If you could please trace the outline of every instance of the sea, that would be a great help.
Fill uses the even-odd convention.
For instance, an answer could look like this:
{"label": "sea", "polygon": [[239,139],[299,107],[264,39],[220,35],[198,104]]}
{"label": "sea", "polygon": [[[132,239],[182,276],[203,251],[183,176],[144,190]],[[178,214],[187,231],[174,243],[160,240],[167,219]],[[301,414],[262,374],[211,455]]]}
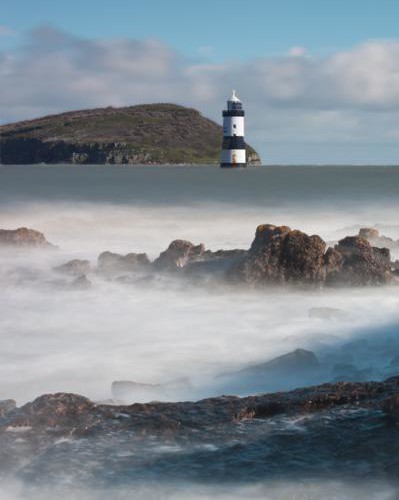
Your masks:
{"label": "sea", "polygon": [[[266,381],[264,387],[238,389],[220,382],[220,374],[236,372],[300,348],[308,350],[327,363],[345,364],[368,380],[381,380],[396,373],[392,361],[399,353],[399,290],[394,286],[324,290],[282,289],[252,289],[186,281],[163,275],[154,280],[105,278],[96,273],[97,258],[102,252],[145,253],[153,260],[176,238],[203,244],[208,250],[250,248],[258,224],[284,225],[320,236],[330,245],[364,227],[373,227],[392,241],[392,260],[399,258],[399,166],[267,166],[225,170],[215,166],[190,166],[0,165],[0,229],[30,228],[43,232],[53,249],[0,249],[0,400],[13,398],[20,406],[45,393],[70,392],[83,395],[97,402],[112,402],[112,381],[124,380],[157,385],[185,379],[172,393],[156,394],[160,400],[194,400],[224,394],[245,394],[294,389],[301,381],[286,381],[284,377]],[[244,428],[224,442],[208,433],[206,449],[187,442],[184,449],[173,443],[156,443],[137,454],[133,440],[98,442],[62,442],[62,452],[18,461],[18,469],[1,473],[0,499],[53,498],[54,493],[70,498],[163,499],[221,499],[250,498],[286,500],[323,499],[397,499],[399,490],[386,469],[367,457],[352,464],[353,474],[344,474],[335,461],[322,471],[317,469],[319,457],[304,445],[302,458],[296,440],[335,421],[342,423],[342,416],[328,416],[327,421],[282,421]],[[90,260],[89,287],[75,290],[55,268],[72,259]],[[309,314],[313,309],[330,308],[343,312],[335,317]],[[21,459],[23,435],[16,435],[11,448]],[[333,372],[306,384],[332,381]],[[148,402],[154,395],[143,392],[134,401]],[[278,431],[282,437],[277,446],[269,437]],[[286,458],[295,441],[295,460]],[[54,460],[50,475],[43,464]],[[262,443],[255,448],[245,444]]]}

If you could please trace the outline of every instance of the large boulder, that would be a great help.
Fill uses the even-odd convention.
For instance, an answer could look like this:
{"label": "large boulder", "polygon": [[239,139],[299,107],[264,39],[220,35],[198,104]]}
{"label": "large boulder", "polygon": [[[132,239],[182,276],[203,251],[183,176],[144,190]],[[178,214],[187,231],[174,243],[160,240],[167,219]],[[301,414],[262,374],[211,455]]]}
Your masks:
{"label": "large boulder", "polygon": [[309,236],[301,231],[293,230],[286,226],[277,227],[270,224],[259,225],[256,231],[255,238],[247,254],[230,270],[229,275],[234,279],[255,284],[286,283],[321,284],[325,278],[324,255],[326,244],[318,235]]}
{"label": "large boulder", "polygon": [[[390,252],[389,249],[373,247],[367,239],[357,236],[349,236],[339,241],[334,250],[330,250],[330,257],[327,267],[326,283],[330,285],[336,284],[357,286],[372,285],[381,285],[389,282],[392,278]],[[331,256],[335,256],[333,264]]]}
{"label": "large boulder", "polygon": [[105,251],[98,256],[97,267],[98,271],[105,274],[116,274],[130,272],[146,267],[150,264],[147,254],[143,253],[129,253],[125,255]]}
{"label": "large boulder", "polygon": [[30,247],[48,247],[52,246],[46,239],[44,235],[40,232],[29,228],[22,227],[17,229],[13,230],[0,229],[0,246],[7,246]]}
{"label": "large boulder", "polygon": [[360,229],[358,236],[367,239],[371,245],[380,248],[385,248],[394,249],[399,247],[399,241],[396,241],[386,236],[380,234],[378,230],[374,228],[366,227]]}
{"label": "large boulder", "polygon": [[189,241],[181,240],[175,240],[170,243],[168,248],[163,252],[160,255],[154,262],[154,266],[157,270],[168,271],[175,271],[185,267],[190,262],[194,262],[202,258],[205,252],[205,248],[203,244],[195,245]]}
{"label": "large boulder", "polygon": [[76,427],[80,422],[87,421],[88,417],[94,416],[96,405],[86,398],[80,395],[65,393],[58,393],[44,395],[39,397],[32,402],[26,404],[11,414],[8,424],[11,427],[25,426],[34,427],[42,427],[44,428],[51,427],[63,426]]}

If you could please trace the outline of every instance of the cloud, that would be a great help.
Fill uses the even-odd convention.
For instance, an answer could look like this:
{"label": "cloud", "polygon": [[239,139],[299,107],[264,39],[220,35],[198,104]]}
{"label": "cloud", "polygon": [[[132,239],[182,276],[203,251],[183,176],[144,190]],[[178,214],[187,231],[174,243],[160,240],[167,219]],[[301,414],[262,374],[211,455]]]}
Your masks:
{"label": "cloud", "polygon": [[50,27],[41,27],[30,33],[24,45],[16,49],[0,51],[0,108],[2,112],[0,119],[2,123],[68,110],[89,107],[130,105],[149,102],[174,102],[198,108],[207,116],[220,121],[220,111],[231,88],[237,88],[248,112],[247,129],[261,150],[274,142],[303,143],[335,141],[369,143],[371,137],[374,142],[396,141],[399,135],[399,40],[383,40],[367,41],[357,46],[323,57],[313,57],[301,47],[292,47],[287,55],[276,57],[263,57],[248,61],[227,60],[215,63],[189,59],[158,40],[133,40],[129,39],[97,40],[82,39]]}
{"label": "cloud", "polygon": [[9,27],[4,25],[0,25],[0,37],[3,36],[13,36],[17,34],[17,32],[13,29]]}

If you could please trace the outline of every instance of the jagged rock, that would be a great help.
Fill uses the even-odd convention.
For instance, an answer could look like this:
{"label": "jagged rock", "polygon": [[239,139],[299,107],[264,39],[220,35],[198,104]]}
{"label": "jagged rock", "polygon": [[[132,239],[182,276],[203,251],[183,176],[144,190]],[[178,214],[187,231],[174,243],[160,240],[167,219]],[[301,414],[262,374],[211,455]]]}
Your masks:
{"label": "jagged rock", "polygon": [[73,259],[59,266],[53,268],[55,271],[67,274],[74,275],[83,275],[89,273],[91,269],[90,263],[91,262],[87,260]]}
{"label": "jagged rock", "polygon": [[150,262],[146,253],[129,253],[125,255],[105,251],[98,256],[98,271],[105,274],[111,274],[129,272],[148,266]]}
{"label": "jagged rock", "polygon": [[205,248],[203,244],[195,245],[189,241],[181,240],[175,240],[170,243],[169,248],[160,254],[160,255],[154,262],[154,266],[157,270],[170,271],[176,271],[186,266],[190,262],[196,261],[202,257],[205,251]]}
{"label": "jagged rock", "polygon": [[314,307],[310,309],[308,314],[310,318],[323,319],[333,320],[334,319],[346,319],[348,316],[346,312],[342,310],[337,308],[327,307]]}
{"label": "jagged rock", "polygon": [[16,402],[12,399],[7,399],[9,400],[4,400],[0,401],[0,418],[4,417],[14,410],[15,410],[16,406]]}
{"label": "jagged rock", "polygon": [[397,393],[393,395],[388,397],[382,401],[381,406],[382,410],[388,415],[397,418],[399,418],[399,393]]}
{"label": "jagged rock", "polygon": [[46,239],[44,235],[40,232],[29,228],[22,227],[17,229],[13,230],[0,229],[0,245],[6,245],[22,247],[50,247],[52,246]]}
{"label": "jagged rock", "polygon": [[57,426],[75,428],[79,423],[91,421],[95,414],[96,405],[86,398],[80,395],[64,393],[42,395],[32,402],[28,403],[12,413],[7,422],[7,426],[52,427]]}
{"label": "jagged rock", "polygon": [[341,260],[335,266],[331,265],[327,266],[327,272],[326,283],[357,286],[372,285],[379,285],[387,283],[391,280],[392,274],[391,275],[390,253],[389,249],[372,247],[367,239],[356,236],[352,238],[348,236],[338,242],[333,251],[337,253],[341,256]]}
{"label": "jagged rock", "polygon": [[258,226],[254,240],[246,256],[231,269],[229,275],[236,280],[252,283],[275,283],[279,284],[288,283],[321,284],[324,280],[324,255],[326,244],[318,235],[309,236],[300,231],[292,230],[286,226],[278,227],[268,224]]}

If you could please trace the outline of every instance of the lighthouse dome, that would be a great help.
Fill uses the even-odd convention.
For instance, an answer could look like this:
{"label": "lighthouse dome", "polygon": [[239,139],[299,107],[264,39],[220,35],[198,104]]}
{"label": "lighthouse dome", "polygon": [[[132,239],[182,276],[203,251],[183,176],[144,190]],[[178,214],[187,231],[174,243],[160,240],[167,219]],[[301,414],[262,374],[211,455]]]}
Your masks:
{"label": "lighthouse dome", "polygon": [[241,102],[237,95],[236,94],[236,90],[234,90],[236,89],[232,90],[232,94],[230,98],[229,99],[230,102]]}

